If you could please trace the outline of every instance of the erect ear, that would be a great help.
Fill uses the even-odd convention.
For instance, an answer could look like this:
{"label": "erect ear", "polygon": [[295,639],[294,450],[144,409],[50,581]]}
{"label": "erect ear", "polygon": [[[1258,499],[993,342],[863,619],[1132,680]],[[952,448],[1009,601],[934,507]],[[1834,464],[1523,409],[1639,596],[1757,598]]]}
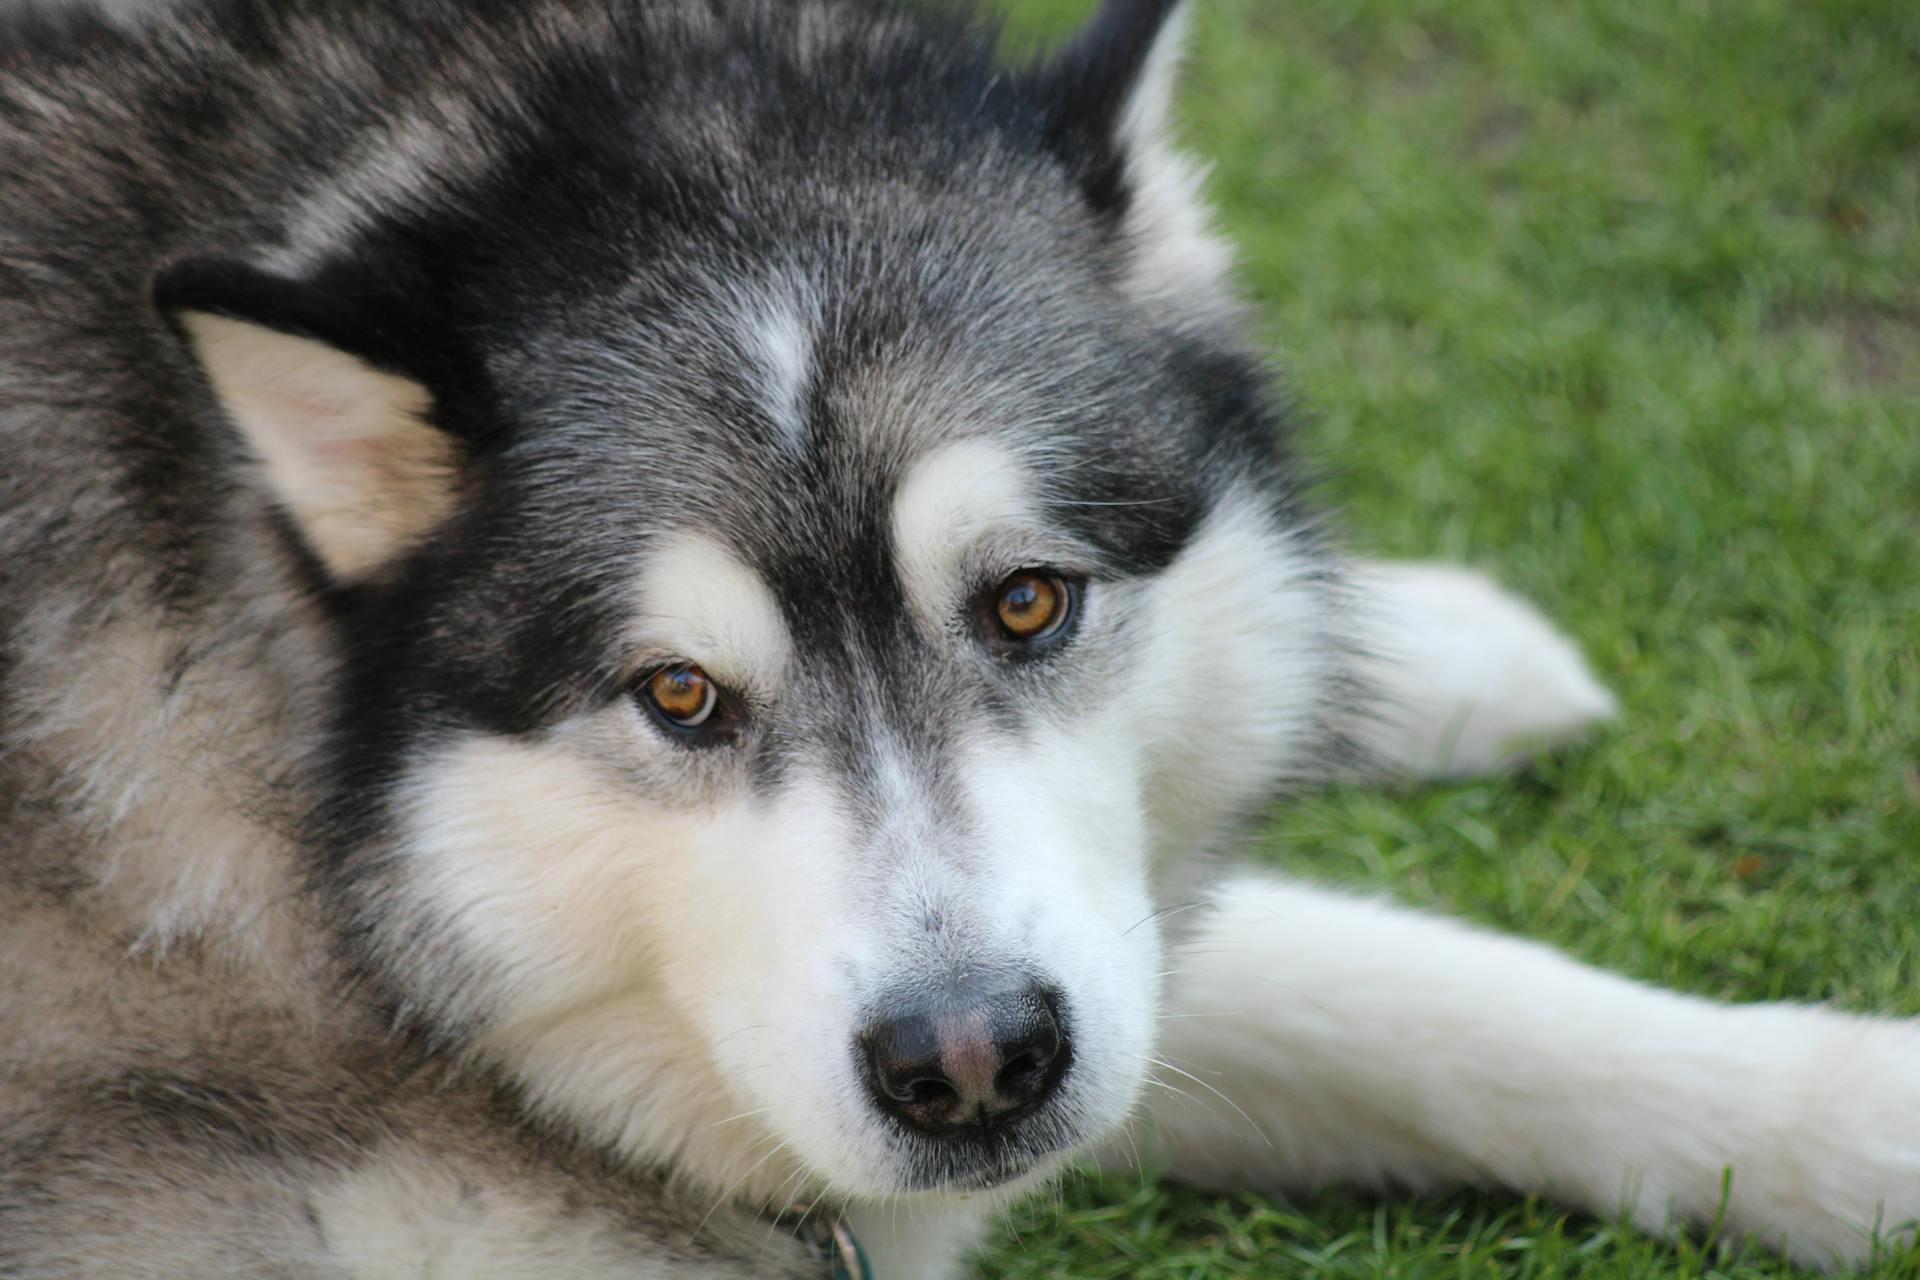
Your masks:
{"label": "erect ear", "polygon": [[194,262],[170,268],[154,282],[155,303],[192,349],[216,396],[255,460],[264,486],[335,580],[349,584],[375,575],[451,513],[458,489],[461,458],[456,442],[429,422],[433,401],[427,389],[376,348],[378,328],[307,286],[234,264]]}
{"label": "erect ear", "polygon": [[1168,124],[1173,90],[1191,6],[1186,0],[1107,0],[1055,58],[1049,70],[1054,96],[1054,127],[1058,141],[1072,144],[1089,156],[1104,152],[1122,155],[1162,137]]}
{"label": "erect ear", "polygon": [[1048,97],[1049,144],[1080,180],[1093,208],[1118,220],[1132,254],[1129,288],[1145,300],[1173,308],[1176,315],[1205,319],[1232,307],[1230,250],[1214,232],[1199,193],[1202,171],[1176,150],[1171,139],[1173,103],[1192,0],[1106,0],[1094,16],[1041,74],[1042,90]]}

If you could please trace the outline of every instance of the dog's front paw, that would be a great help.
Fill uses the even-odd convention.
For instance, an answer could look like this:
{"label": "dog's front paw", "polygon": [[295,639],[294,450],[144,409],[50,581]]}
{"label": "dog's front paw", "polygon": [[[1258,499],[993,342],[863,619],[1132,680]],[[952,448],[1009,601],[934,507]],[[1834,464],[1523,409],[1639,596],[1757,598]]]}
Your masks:
{"label": "dog's front paw", "polygon": [[1800,1068],[1782,1082],[1779,1097],[1755,1101],[1776,1106],[1783,1121],[1763,1147],[1734,1162],[1729,1204],[1743,1220],[1728,1225],[1756,1233],[1801,1263],[1821,1267],[1858,1266],[1880,1249],[1912,1247],[1920,1230],[1920,1023],[1838,1018],[1823,1009],[1757,1008],[1747,1012],[1767,1023],[1764,1039],[1776,1040],[1782,1060],[1800,1059]]}
{"label": "dog's front paw", "polygon": [[1380,705],[1355,730],[1382,767],[1412,777],[1461,777],[1509,768],[1535,751],[1574,739],[1617,712],[1615,698],[1596,680],[1575,645],[1531,606],[1479,573],[1445,564],[1365,563],[1355,572],[1364,620],[1365,675],[1380,694]]}

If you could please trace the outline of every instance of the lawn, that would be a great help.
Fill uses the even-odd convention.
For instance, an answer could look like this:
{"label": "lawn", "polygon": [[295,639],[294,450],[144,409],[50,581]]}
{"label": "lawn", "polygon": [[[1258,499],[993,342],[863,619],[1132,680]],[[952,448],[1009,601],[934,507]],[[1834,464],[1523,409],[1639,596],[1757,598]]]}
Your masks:
{"label": "lawn", "polygon": [[[1592,963],[1719,998],[1813,998],[1856,1009],[1920,1014],[1920,4],[1899,0],[1208,0],[1199,19],[1182,120],[1188,145],[1215,162],[1211,183],[1269,340],[1308,414],[1298,427],[1354,545],[1382,555],[1456,558],[1494,571],[1569,628],[1625,705],[1618,727],[1512,781],[1301,797],[1275,813],[1262,849],[1272,864],[1550,940]],[[1789,1276],[1794,1269],[1738,1241],[1663,1243],[1511,1195],[1382,1202],[1337,1192],[1284,1204],[1089,1178],[1021,1214],[979,1271],[986,1277],[1421,1276]],[[1060,30],[1088,4],[1023,2],[1021,34]],[[1920,1277],[1920,1250],[1879,1262],[1876,1277]]]}

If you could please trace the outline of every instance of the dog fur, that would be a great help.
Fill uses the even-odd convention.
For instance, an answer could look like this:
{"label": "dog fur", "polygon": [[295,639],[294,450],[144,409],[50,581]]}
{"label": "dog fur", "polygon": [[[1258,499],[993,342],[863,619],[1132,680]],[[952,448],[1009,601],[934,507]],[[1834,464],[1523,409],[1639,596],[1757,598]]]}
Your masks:
{"label": "dog fur", "polygon": [[[1541,946],[1231,867],[1222,858],[1280,790],[1374,768],[1432,777],[1488,770],[1612,714],[1612,701],[1538,613],[1461,569],[1348,564],[1303,498],[1219,242],[1165,128],[1183,15],[1162,0],[1112,0],[1051,60],[1008,68],[979,17],[861,0],[193,0],[129,18],[13,16],[0,25],[0,796],[0,1276],[814,1276],[822,1259],[774,1216],[803,1205],[857,1233],[882,1280],[953,1276],[993,1213],[1136,1120],[1154,1164],[1206,1185],[1509,1186],[1662,1229],[1716,1218],[1817,1266],[1855,1261],[1920,1217],[1920,1031],[1800,1005],[1720,1006],[1588,970]],[[1017,1117],[932,1137],[886,1109],[858,1046],[903,1009],[963,1020],[1008,989],[1047,991],[1059,1077]],[[1057,635],[1032,643],[996,628],[994,591],[1031,570],[1071,602]],[[694,662],[726,693],[718,729],[663,720],[648,679]],[[1198,1086],[1148,1092],[1156,1069]]]}

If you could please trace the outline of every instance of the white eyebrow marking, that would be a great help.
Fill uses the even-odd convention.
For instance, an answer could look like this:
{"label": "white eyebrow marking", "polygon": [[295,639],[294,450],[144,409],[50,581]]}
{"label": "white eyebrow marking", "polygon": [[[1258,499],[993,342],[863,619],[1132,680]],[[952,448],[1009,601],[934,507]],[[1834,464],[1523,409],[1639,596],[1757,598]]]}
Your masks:
{"label": "white eyebrow marking", "polygon": [[636,643],[696,662],[721,682],[763,691],[777,689],[791,656],[791,642],[786,623],[773,593],[760,575],[718,542],[699,534],[685,532],[674,535],[645,556],[639,580],[640,613]]}
{"label": "white eyebrow marking", "polygon": [[929,615],[943,613],[961,582],[970,550],[989,532],[1027,526],[1031,520],[1033,480],[1017,457],[1002,445],[970,438],[940,447],[916,462],[897,491],[892,508],[892,527],[898,571],[911,601]]}

